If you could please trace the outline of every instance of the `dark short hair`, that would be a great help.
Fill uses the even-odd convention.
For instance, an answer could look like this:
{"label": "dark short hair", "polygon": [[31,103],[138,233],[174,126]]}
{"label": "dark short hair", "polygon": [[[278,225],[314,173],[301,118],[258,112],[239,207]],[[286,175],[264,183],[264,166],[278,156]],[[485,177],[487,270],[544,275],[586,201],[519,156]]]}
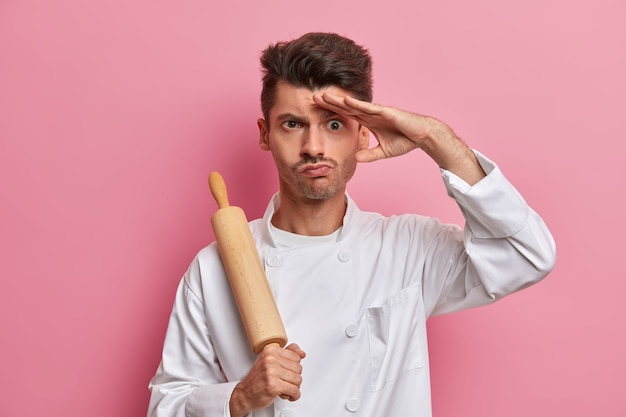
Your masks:
{"label": "dark short hair", "polygon": [[263,73],[263,84],[261,96],[261,105],[264,118],[268,119],[270,109],[275,104],[276,88],[278,82],[283,80],[297,87],[305,87],[312,90],[332,86],[339,87],[346,90],[359,99],[365,101],[372,102],[372,67],[370,55],[367,50],[350,39],[334,33],[316,33],[306,34],[294,40],[286,42],[280,42],[269,46],[263,51],[260,59]]}

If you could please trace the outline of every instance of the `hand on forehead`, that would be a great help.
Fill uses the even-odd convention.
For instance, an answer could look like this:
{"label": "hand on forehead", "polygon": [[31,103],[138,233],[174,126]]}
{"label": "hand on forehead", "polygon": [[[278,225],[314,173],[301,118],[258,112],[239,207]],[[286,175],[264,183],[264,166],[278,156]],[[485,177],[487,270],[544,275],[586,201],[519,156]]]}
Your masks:
{"label": "hand on forehead", "polygon": [[378,115],[382,109],[378,105],[356,99],[348,95],[340,95],[333,92],[323,91],[313,95],[314,102],[321,107],[343,116],[351,117],[362,123],[365,121],[363,117]]}

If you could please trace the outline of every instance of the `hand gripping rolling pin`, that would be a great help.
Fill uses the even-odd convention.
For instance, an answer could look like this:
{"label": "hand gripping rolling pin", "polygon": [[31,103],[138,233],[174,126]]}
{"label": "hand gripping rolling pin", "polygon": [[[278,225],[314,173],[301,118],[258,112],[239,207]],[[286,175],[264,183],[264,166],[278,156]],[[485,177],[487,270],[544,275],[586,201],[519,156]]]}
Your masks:
{"label": "hand gripping rolling pin", "polygon": [[261,260],[251,234],[245,214],[241,208],[229,205],[226,187],[222,176],[216,172],[212,172],[209,177],[209,185],[212,193],[219,207],[212,217],[211,221],[219,252],[227,274],[251,347],[256,354],[260,353],[266,345],[276,343],[282,347],[286,346],[287,338],[286,333],[262,265]]}

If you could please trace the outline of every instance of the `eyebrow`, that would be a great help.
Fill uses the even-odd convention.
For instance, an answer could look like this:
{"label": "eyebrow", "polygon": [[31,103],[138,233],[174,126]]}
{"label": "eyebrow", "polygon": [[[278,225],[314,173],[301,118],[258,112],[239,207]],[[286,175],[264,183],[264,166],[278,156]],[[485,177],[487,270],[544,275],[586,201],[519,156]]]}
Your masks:
{"label": "eyebrow", "polygon": [[289,120],[295,121],[298,122],[306,122],[307,120],[303,117],[290,113],[282,113],[284,114],[280,114],[275,118],[279,122],[283,122]]}

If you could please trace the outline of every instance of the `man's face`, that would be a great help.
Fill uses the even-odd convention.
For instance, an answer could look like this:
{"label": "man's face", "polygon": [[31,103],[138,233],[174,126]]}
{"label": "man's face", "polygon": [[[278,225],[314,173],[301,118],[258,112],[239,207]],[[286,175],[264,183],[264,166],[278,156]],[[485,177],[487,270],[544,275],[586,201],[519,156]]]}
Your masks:
{"label": "man's face", "polygon": [[328,199],[344,191],[347,183],[354,174],[356,167],[355,153],[369,145],[369,131],[352,119],[344,117],[318,106],[313,100],[313,94],[327,91],[332,94],[341,96],[350,95],[346,90],[332,86],[315,92],[303,87],[297,87],[282,81],[277,84],[275,105],[269,111],[269,120],[259,119],[260,145],[262,149],[271,151],[279,174],[281,192],[291,198],[302,200],[315,200]]}

